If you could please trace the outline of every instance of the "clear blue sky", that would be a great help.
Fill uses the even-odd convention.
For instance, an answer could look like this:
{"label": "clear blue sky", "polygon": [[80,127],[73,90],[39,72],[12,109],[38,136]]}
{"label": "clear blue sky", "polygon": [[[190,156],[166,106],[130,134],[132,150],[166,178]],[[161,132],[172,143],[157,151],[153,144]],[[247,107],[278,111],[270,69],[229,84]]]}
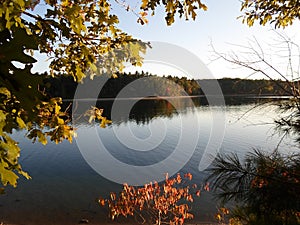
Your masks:
{"label": "clear blue sky", "polygon": [[[267,45],[273,41],[275,35],[270,25],[262,26],[256,25],[250,28],[245,24],[243,24],[241,19],[236,18],[241,15],[240,8],[240,4],[239,0],[206,0],[202,1],[208,6],[208,11],[203,11],[199,12],[196,21],[185,21],[185,19],[176,19],[176,23],[171,26],[167,26],[164,20],[164,14],[162,9],[153,17],[149,16],[149,24],[142,26],[136,23],[136,17],[131,13],[126,11],[118,6],[113,7],[120,17],[121,23],[121,27],[129,33],[145,41],[162,41],[178,45],[185,48],[198,56],[208,67],[212,72],[214,76],[218,78],[223,77],[247,77],[251,72],[239,69],[232,64],[219,60],[213,63],[211,62],[216,56],[212,53],[211,42],[218,51],[223,52],[227,52],[236,50],[243,51],[231,45],[233,44],[242,45],[248,45],[248,42],[255,36],[266,49],[270,47]],[[297,20],[294,25],[283,30],[279,28],[279,32],[283,32],[294,38],[300,46],[300,24]],[[134,8],[136,1],[128,1]],[[150,67],[152,71],[157,72],[153,66]],[[252,78],[260,78],[257,76],[252,76]]]}
{"label": "clear blue sky", "polygon": [[[264,26],[256,25],[250,28],[246,25],[242,23],[241,19],[236,18],[241,15],[240,8],[240,4],[239,0],[202,0],[208,7],[208,11],[199,11],[196,21],[185,21],[185,18],[179,19],[177,18],[175,23],[171,26],[167,26],[164,19],[164,13],[162,8],[158,10],[155,16],[148,16],[149,23],[143,26],[137,23],[137,18],[132,12],[128,12],[120,6],[114,3],[112,6],[112,12],[118,15],[120,19],[120,27],[133,36],[146,41],[161,41],[166,42],[180,46],[190,51],[198,56],[208,67],[216,78],[227,77],[238,77],[245,78],[250,72],[240,69],[236,69],[236,66],[220,60],[212,62],[215,56],[212,52],[211,41],[218,52],[224,52],[235,51],[239,48],[230,44],[243,45],[248,45],[249,40],[255,36],[262,44],[268,50],[268,43],[272,42],[274,38],[274,32],[270,31],[272,27],[268,25]],[[283,30],[279,30],[287,34],[300,44],[300,24],[297,20],[294,25]],[[168,73],[177,73],[171,68],[161,68],[158,66],[152,65],[147,68],[147,64],[143,69],[155,73],[162,71],[163,74]],[[43,62],[36,66],[34,70],[41,71],[45,66],[45,58],[41,58]],[[126,1],[133,7],[138,6],[137,1],[133,0]],[[251,78],[260,78],[261,77],[254,76]],[[272,59],[274,63],[277,59]]]}

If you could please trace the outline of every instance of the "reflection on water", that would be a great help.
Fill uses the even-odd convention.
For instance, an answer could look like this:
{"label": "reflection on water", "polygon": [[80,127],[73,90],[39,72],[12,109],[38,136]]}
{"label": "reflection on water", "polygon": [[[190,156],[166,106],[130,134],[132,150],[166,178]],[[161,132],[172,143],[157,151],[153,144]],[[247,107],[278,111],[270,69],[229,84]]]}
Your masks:
{"label": "reflection on water", "polygon": [[[29,172],[33,179],[28,181],[20,179],[18,188],[7,188],[7,194],[0,197],[0,221],[23,224],[76,224],[83,218],[87,219],[92,223],[100,224],[108,221],[106,211],[98,206],[95,200],[100,196],[107,196],[110,191],[120,191],[121,185],[108,180],[98,174],[86,163],[81,154],[76,143],[71,144],[64,142],[58,145],[51,143],[44,147],[40,143],[33,144],[24,138],[24,133],[16,132],[14,137],[19,140],[22,150],[21,163],[24,169]],[[112,156],[125,163],[132,165],[150,165],[163,160],[171,154],[178,143],[182,129],[182,123],[193,124],[198,119],[199,125],[199,136],[195,150],[191,158],[181,170],[182,173],[191,172],[194,176],[194,182],[201,183],[205,174],[198,170],[198,166],[211,134],[212,120],[212,111],[216,115],[224,113],[224,108],[216,106],[208,107],[205,98],[193,98],[192,101],[185,99],[179,99],[171,101],[159,100],[146,100],[135,103],[127,115],[121,111],[113,116],[113,124],[105,129],[100,129],[97,124],[89,125],[81,121],[77,128],[84,133],[96,132],[106,148]],[[233,104],[226,106],[226,125],[225,136],[220,149],[221,152],[236,152],[241,156],[254,147],[261,148],[267,151],[273,151],[281,137],[272,134],[272,125],[269,124],[276,115],[274,111],[274,106],[263,107],[253,109],[253,99],[249,99],[246,104],[235,99]],[[212,220],[216,204],[211,198],[210,194],[206,193],[197,200],[193,209],[197,220],[202,221]],[[128,129],[142,143],[145,151],[136,151],[141,146],[129,146],[124,143],[128,134]],[[112,114],[113,101],[99,101],[98,106],[103,108],[109,118]],[[291,140],[286,140],[282,145],[282,149],[291,149]],[[164,133],[163,138],[158,135],[153,137],[151,131],[157,134]],[[187,149],[191,144],[188,140],[184,145]],[[153,144],[157,144],[154,149],[146,149]],[[128,100],[121,103],[126,107]],[[189,130],[191,135],[195,130]]]}
{"label": "reflection on water", "polygon": [[[114,100],[99,99],[97,102],[94,100],[86,101],[74,100],[74,105],[81,105],[81,108],[85,109],[89,108],[91,103],[96,102],[96,107],[103,109],[103,115],[112,120],[114,124],[124,123],[128,121],[134,121],[138,124],[146,124],[150,122],[153,118],[158,117],[167,117],[171,118],[173,115],[178,113],[178,111],[183,112],[196,106],[206,105],[206,101],[205,98],[181,98],[151,99],[133,99],[135,98],[126,100],[120,99]],[[76,110],[80,107],[75,107],[75,119],[76,119],[76,115],[81,118],[83,118],[79,116],[83,113]],[[123,109],[114,111],[114,108]],[[82,120],[81,123],[86,123],[86,120]],[[65,104],[68,105],[68,103]]]}
{"label": "reflection on water", "polygon": [[[116,124],[123,123],[129,121],[134,121],[138,124],[145,124],[150,122],[153,118],[158,117],[167,117],[171,118],[174,114],[183,113],[188,110],[192,110],[199,107],[208,107],[209,105],[207,100],[205,96],[197,97],[186,97],[184,96],[180,98],[178,97],[164,97],[158,98],[154,97],[144,98],[138,99],[140,98],[124,99],[116,99],[115,101],[111,99],[100,99],[96,101],[94,99],[86,100],[74,100],[73,104],[78,105],[78,104],[85,105],[87,106],[81,107],[85,109],[90,107],[91,103],[97,102],[95,103],[98,108],[104,109],[103,115],[109,119],[113,119],[113,123]],[[232,106],[267,103],[274,100],[269,97],[267,98],[240,97],[236,96],[226,96],[225,101],[227,106]],[[120,108],[128,108],[130,105],[130,111],[122,110],[118,111],[118,113],[114,114],[114,118],[111,118],[113,106],[117,107],[116,105]],[[75,111],[74,114],[78,116],[82,115],[82,112]],[[70,102],[65,102],[66,107],[69,106]],[[87,120],[86,120],[81,121],[86,124]],[[79,107],[75,107],[76,110]]]}

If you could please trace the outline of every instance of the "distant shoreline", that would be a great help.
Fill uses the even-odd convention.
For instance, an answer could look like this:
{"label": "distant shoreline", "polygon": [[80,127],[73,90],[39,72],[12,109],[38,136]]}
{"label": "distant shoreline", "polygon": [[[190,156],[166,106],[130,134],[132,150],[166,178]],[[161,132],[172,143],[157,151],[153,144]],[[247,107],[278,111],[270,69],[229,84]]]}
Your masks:
{"label": "distant shoreline", "polygon": [[276,99],[288,99],[292,98],[292,96],[274,95],[258,95],[252,94],[254,95],[244,94],[231,94],[229,95],[221,95],[223,96],[215,95],[202,95],[182,96],[156,96],[136,97],[126,97],[128,98],[121,97],[101,98],[92,98],[68,99],[64,99],[62,100],[66,102],[75,101],[105,101],[124,100],[149,100],[168,99],[172,99],[177,98],[175,99],[195,98],[200,98],[212,96],[219,97],[235,97],[254,98],[258,98],[265,99],[269,98]]}

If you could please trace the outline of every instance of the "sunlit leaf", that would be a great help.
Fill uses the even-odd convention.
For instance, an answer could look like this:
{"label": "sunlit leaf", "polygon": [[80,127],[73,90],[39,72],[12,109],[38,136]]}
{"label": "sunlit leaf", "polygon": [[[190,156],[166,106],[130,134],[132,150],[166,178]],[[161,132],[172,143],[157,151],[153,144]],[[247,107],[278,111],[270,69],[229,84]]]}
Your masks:
{"label": "sunlit leaf", "polygon": [[2,183],[5,185],[9,184],[15,187],[16,187],[17,183],[18,176],[15,173],[8,169],[8,164],[6,163],[1,159],[0,160],[0,175]]}
{"label": "sunlit leaf", "polygon": [[44,134],[40,131],[37,132],[38,141],[44,145],[48,144],[47,143],[47,139],[45,135],[46,134]]}
{"label": "sunlit leaf", "polygon": [[25,123],[20,117],[16,117],[16,122],[17,120],[18,125],[21,129],[26,128],[26,124]]}

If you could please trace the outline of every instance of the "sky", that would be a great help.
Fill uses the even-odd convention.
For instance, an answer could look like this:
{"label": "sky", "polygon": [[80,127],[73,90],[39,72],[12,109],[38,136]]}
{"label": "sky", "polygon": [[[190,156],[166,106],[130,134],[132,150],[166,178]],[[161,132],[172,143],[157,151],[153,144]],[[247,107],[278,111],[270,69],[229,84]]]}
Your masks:
{"label": "sky", "polygon": [[[217,52],[224,53],[232,52],[236,54],[245,50],[236,45],[242,45],[249,46],[249,42],[255,38],[257,39],[264,49],[270,50],[270,45],[276,37],[275,33],[270,25],[263,26],[255,25],[250,28],[239,19],[236,18],[241,15],[240,8],[240,0],[202,0],[208,7],[208,11],[198,11],[197,19],[195,21],[176,18],[175,23],[171,26],[167,26],[164,19],[165,14],[162,8],[158,9],[153,17],[148,15],[149,23],[145,25],[141,25],[137,23],[137,17],[132,12],[128,12],[121,6],[112,1],[112,12],[119,16],[120,22],[120,28],[137,38],[146,41],[158,41],[176,45],[187,50],[192,54],[196,55],[207,67],[211,72],[210,77],[203,76],[203,78],[209,78],[235,77],[244,78],[248,77],[251,72],[240,68],[223,60],[216,60],[216,55],[213,51],[212,44]],[[188,76],[187,72],[183,69],[175,65],[165,65],[161,63],[152,63],[146,62],[143,67],[138,69],[150,72],[151,73],[161,75],[167,75]],[[300,43],[300,22],[296,21],[293,25],[287,28],[277,30],[280,32],[292,37],[295,42]],[[47,65],[44,57],[39,56],[42,62],[35,66],[33,70],[40,71]],[[132,0],[125,1],[134,9],[139,12],[137,1]],[[271,61],[277,65],[286,63],[280,62],[275,59],[273,55]],[[137,69],[128,66],[125,71],[133,72]],[[265,78],[261,75],[253,75],[249,78]],[[286,69],[284,64],[283,70]]]}
{"label": "sky", "polygon": [[[112,9],[116,11],[120,18],[120,26],[130,34],[145,41],[160,41],[178,45],[196,55],[205,63],[215,78],[230,77],[235,77],[246,78],[252,73],[244,69],[240,69],[236,66],[230,63],[220,60],[215,61],[216,56],[213,52],[212,46],[219,52],[223,53],[245,51],[234,45],[244,45],[248,46],[252,40],[257,39],[265,49],[269,50],[269,46],[274,40],[278,38],[270,25],[263,26],[255,25],[249,28],[246,24],[243,24],[241,19],[236,19],[241,15],[240,8],[240,0],[207,0],[202,2],[208,6],[208,11],[199,11],[196,21],[185,21],[185,18],[179,19],[177,18],[172,26],[167,26],[164,20],[164,14],[163,10],[159,10],[154,17],[148,16],[149,23],[143,26],[136,23],[136,16],[129,12],[124,11],[121,7],[116,6]],[[283,29],[279,29],[278,32],[281,32],[296,40],[297,43],[300,43],[300,24],[297,20],[293,26]],[[166,73],[170,71],[175,74],[177,72],[171,68],[161,68],[160,66],[151,64],[150,65],[144,64],[147,65],[143,68],[150,72],[159,73]],[[263,75],[253,75],[249,78],[263,78]],[[128,2],[134,7],[137,4],[132,0]],[[277,59],[272,59],[275,63]],[[179,76],[182,73],[178,72]]]}

